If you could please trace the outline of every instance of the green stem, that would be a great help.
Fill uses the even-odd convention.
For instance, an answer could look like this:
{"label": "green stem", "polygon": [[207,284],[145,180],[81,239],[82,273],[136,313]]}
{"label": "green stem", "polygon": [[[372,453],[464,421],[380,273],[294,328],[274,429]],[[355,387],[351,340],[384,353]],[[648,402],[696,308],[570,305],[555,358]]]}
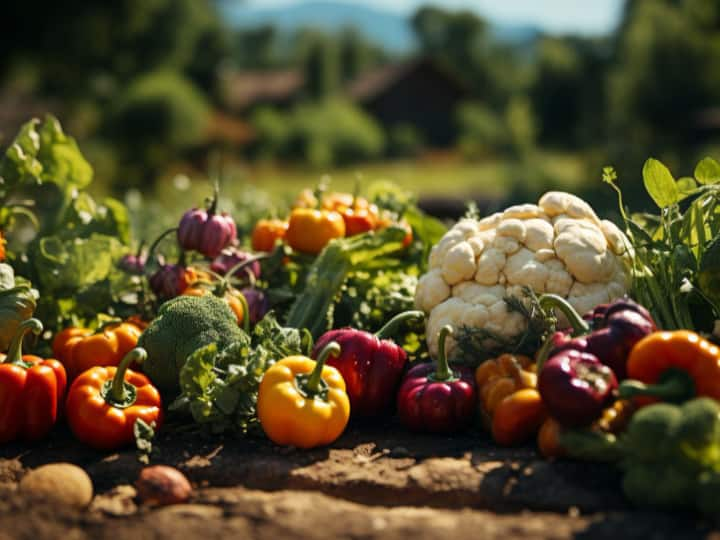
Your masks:
{"label": "green stem", "polygon": [[213,185],[213,197],[211,200],[210,205],[207,210],[207,214],[210,216],[214,215],[217,211],[217,208],[219,196],[219,184],[216,180]]}
{"label": "green stem", "polygon": [[[160,242],[167,236],[178,231],[178,227],[174,227],[166,230],[162,233],[154,240],[149,249],[146,261],[149,263],[153,259],[155,251]],[[146,267],[150,265],[148,264]]]}
{"label": "green stem", "polygon": [[548,309],[559,309],[565,315],[572,327],[574,336],[586,334],[590,332],[590,327],[582,318],[574,308],[565,299],[558,295],[549,293],[541,295],[538,299],[539,304],[544,311]]}
{"label": "green stem", "polygon": [[95,331],[94,334],[99,334],[104,332],[107,328],[111,327],[116,326],[122,323],[122,319],[114,317],[102,323]]}
{"label": "green stem", "polygon": [[[236,272],[257,261],[268,258],[270,255],[270,253],[264,253],[260,254],[257,254],[237,263],[228,270],[224,275],[224,279],[229,280]],[[247,273],[249,274],[253,274],[248,268]]]}
{"label": "green stem", "polygon": [[245,296],[241,291],[236,291],[236,296],[240,302],[242,306],[243,312],[243,317],[242,321],[243,325],[243,329],[247,335],[250,335],[250,318],[249,305]]}
{"label": "green stem", "polygon": [[647,384],[640,381],[628,379],[624,381],[619,385],[618,394],[621,399],[626,399],[643,396],[654,397],[666,402],[677,403],[681,403],[690,399],[696,395],[696,388],[695,383],[691,376],[685,371],[677,368],[671,368],[663,373],[658,383],[652,384]]}
{"label": "green stem", "polygon": [[424,312],[417,310],[409,310],[396,315],[392,318],[382,327],[375,334],[376,338],[383,339],[394,333],[400,325],[409,320],[416,320],[423,319],[425,315]]}
{"label": "green stem", "polygon": [[438,382],[450,382],[456,378],[448,363],[445,347],[446,340],[448,336],[453,334],[453,328],[449,324],[442,327],[439,333],[438,344],[438,350],[437,367],[435,373],[430,376],[431,379]]}
{"label": "green stem", "polygon": [[325,346],[319,354],[316,363],[315,367],[313,370],[304,386],[305,391],[312,395],[317,393],[321,390],[322,372],[327,359],[331,354],[334,358],[340,356],[341,350],[340,345],[336,342],[332,341]]}
{"label": "green stem", "polygon": [[556,331],[553,327],[550,332],[538,351],[536,355],[536,372],[539,374],[544,366],[549,357],[550,353],[554,346],[554,341],[553,337]]}
{"label": "green stem", "polygon": [[20,323],[18,326],[10,344],[7,355],[3,363],[19,365],[23,365],[22,354],[22,343],[24,338],[28,331],[32,331],[35,335],[39,335],[43,330],[43,325],[38,319],[30,318]]}
{"label": "green stem", "polygon": [[113,380],[109,395],[114,404],[123,404],[127,399],[125,377],[127,371],[130,365],[134,362],[140,363],[144,362],[147,357],[147,353],[144,348],[136,347],[126,354],[118,366]]}

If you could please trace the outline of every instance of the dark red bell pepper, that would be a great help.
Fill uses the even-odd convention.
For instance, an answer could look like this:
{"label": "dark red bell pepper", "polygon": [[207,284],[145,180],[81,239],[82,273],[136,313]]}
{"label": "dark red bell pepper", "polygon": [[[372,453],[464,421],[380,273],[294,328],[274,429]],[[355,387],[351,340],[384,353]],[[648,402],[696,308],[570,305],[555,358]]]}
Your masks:
{"label": "dark red bell pepper", "polygon": [[466,367],[450,368],[445,351],[445,342],[448,335],[452,333],[452,326],[446,325],[441,329],[438,342],[439,346],[437,364],[425,363],[414,367],[408,371],[401,384],[397,397],[397,407],[400,420],[411,430],[438,433],[452,433],[467,427],[472,421],[476,406],[476,386],[473,371]]}
{"label": "dark red bell pepper", "polygon": [[67,381],[64,367],[59,361],[52,359],[45,360],[34,355],[22,355],[21,348],[23,339],[28,330],[39,335],[44,328],[38,319],[28,319],[20,324],[6,355],[0,355],[0,412],[0,444],[21,438],[32,441],[38,440],[47,435],[56,422],[61,410]]}
{"label": "dark red bell pepper", "polygon": [[374,416],[386,412],[392,402],[407,360],[407,355],[403,348],[383,337],[389,335],[402,323],[410,319],[422,319],[425,315],[420,311],[408,311],[395,316],[375,334],[351,328],[338,329],[327,332],[320,337],[315,345],[311,355],[313,359],[329,343],[334,341],[339,344],[342,352],[339,356],[329,358],[326,364],[336,368],[340,371],[345,381],[353,418]]}
{"label": "dark red bell pepper", "polygon": [[566,300],[558,296],[548,294],[540,297],[540,302],[543,307],[558,308],[565,314],[572,326],[573,332],[556,332],[545,347],[550,349],[549,356],[564,351],[574,350],[591,354],[613,370],[618,380],[626,379],[626,361],[633,346],[644,337],[657,330],[655,323],[650,314],[645,308],[626,298],[620,299],[608,304],[604,304],[597,307],[583,319],[579,315]]}
{"label": "dark red bell pepper", "polygon": [[564,350],[555,354],[548,360],[544,364],[538,378],[538,388],[544,404],[550,415],[564,426],[573,427],[588,425],[601,415],[605,407],[613,398],[613,392],[618,386],[617,380],[611,368],[601,363],[595,355],[575,350]]}

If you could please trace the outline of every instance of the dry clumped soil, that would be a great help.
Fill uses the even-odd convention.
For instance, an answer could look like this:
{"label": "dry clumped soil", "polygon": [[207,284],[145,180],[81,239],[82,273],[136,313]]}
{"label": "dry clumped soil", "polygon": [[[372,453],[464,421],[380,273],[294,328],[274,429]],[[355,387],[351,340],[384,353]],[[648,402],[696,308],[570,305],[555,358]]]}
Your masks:
{"label": "dry clumped soil", "polygon": [[[720,531],[691,514],[645,511],[632,508],[621,495],[619,474],[608,465],[564,461],[546,462],[531,448],[504,449],[493,446],[481,431],[450,437],[410,434],[393,422],[382,425],[352,425],[332,447],[307,451],[277,447],[262,439],[213,438],[167,431],[156,443],[158,451],[151,462],[172,465],[185,473],[196,488],[189,503],[163,507],[139,505],[133,484],[142,466],[133,449],[111,454],[96,452],[76,442],[61,428],[47,442],[32,446],[15,444],[0,448],[0,540],[15,538],[36,540],[46,538],[131,540],[185,538],[297,539],[302,538],[400,539],[461,538],[494,539],[529,538],[621,539],[705,538],[720,540]],[[18,482],[28,470],[60,460],[84,467],[94,483],[96,495],[86,511],[28,500],[18,490]]]}

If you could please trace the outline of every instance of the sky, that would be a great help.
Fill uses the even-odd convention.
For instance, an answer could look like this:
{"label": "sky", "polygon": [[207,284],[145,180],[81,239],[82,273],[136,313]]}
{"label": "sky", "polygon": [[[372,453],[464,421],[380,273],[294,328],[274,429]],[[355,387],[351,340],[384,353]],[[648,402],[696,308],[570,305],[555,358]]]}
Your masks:
{"label": "sky", "polygon": [[[601,34],[612,31],[619,20],[624,0],[435,0],[435,4],[447,8],[463,8],[472,10],[493,22],[535,26],[549,33],[568,33]],[[369,7],[405,14],[411,14],[418,6],[429,3],[429,0],[335,0],[340,2],[360,4]],[[306,0],[248,0],[245,4],[255,7],[269,7],[300,4]]]}

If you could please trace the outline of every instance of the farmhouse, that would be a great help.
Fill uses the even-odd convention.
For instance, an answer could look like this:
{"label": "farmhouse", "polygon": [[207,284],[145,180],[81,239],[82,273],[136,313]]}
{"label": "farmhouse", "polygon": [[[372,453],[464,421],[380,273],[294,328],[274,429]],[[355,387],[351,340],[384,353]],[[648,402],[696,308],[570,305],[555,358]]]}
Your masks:
{"label": "farmhouse", "polygon": [[[412,125],[422,137],[427,145],[438,148],[449,146],[456,140],[455,112],[457,105],[467,96],[467,90],[462,82],[429,58],[417,58],[402,62],[389,64],[366,72],[345,86],[340,92],[361,107],[387,130],[399,125]],[[225,105],[231,113],[242,116],[259,106],[289,107],[303,99],[305,84],[304,74],[299,69],[261,72],[238,72],[227,76],[224,85]]]}

